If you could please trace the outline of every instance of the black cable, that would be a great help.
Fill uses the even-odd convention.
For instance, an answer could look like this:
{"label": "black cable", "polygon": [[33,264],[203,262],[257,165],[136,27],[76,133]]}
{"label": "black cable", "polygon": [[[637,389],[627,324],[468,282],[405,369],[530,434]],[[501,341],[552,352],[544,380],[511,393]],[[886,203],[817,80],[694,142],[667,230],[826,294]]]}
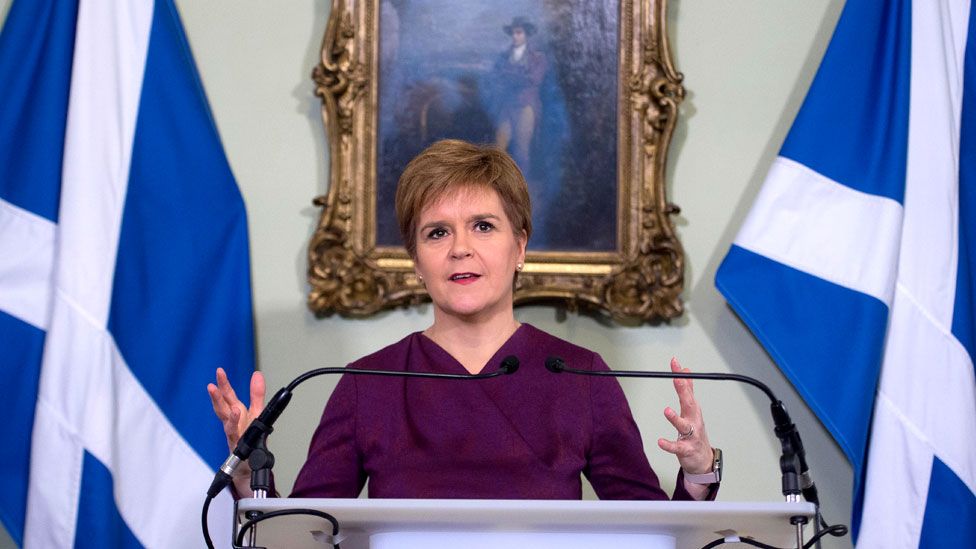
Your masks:
{"label": "black cable", "polygon": [[[848,530],[846,526],[838,524],[830,526],[825,525],[825,529],[819,532],[803,545],[803,549],[809,549],[819,542],[821,538],[828,534],[837,537],[842,537],[848,534]],[[739,537],[736,541],[727,541],[727,538],[721,538],[711,541],[700,549],[711,549],[725,544],[738,543],[742,543],[766,549],[782,549],[775,546],[770,545],[748,538]]]}
{"label": "black cable", "polygon": [[815,508],[815,513],[813,522],[814,532],[814,536],[810,539],[815,540],[817,549],[822,549],[819,540],[821,536],[820,534],[826,526],[826,524],[822,516],[821,511],[818,504]]}
{"label": "black cable", "polygon": [[203,505],[201,518],[202,524],[202,530],[206,544],[209,549],[215,549],[209,532],[208,515],[209,507],[213,499],[208,494]]}
{"label": "black cable", "polygon": [[738,541],[726,541],[727,538],[719,538],[702,547],[702,549],[711,549],[727,543],[743,543],[766,549],[781,549],[781,548],[753,540],[749,538],[738,538]]}
{"label": "black cable", "polygon": [[740,538],[740,542],[743,543],[765,549],[778,549],[780,548],[760,542],[753,540],[749,538]]}
{"label": "black cable", "polygon": [[808,549],[818,542],[823,537],[828,534],[837,537],[842,537],[848,534],[848,528],[844,525],[838,524],[836,525],[826,526],[826,528],[815,535],[806,543],[804,544],[803,549]]}
{"label": "black cable", "polygon": [[[237,538],[235,547],[242,547],[246,533],[250,529],[259,522],[275,517],[300,514],[320,517],[328,521],[332,524],[332,530],[333,542],[339,531],[339,525],[337,520],[331,515],[325,512],[311,509],[283,509],[285,510],[271,511],[264,513],[259,516],[249,520],[243,524]],[[338,542],[332,545],[336,549],[340,549]]]}
{"label": "black cable", "polygon": [[749,538],[741,538],[739,542],[754,546],[759,547],[763,549],[779,549],[777,547],[753,540]]}
{"label": "black cable", "polygon": [[831,525],[830,526],[824,518],[818,505],[817,510],[817,516],[820,522],[821,527],[824,528],[829,528]]}

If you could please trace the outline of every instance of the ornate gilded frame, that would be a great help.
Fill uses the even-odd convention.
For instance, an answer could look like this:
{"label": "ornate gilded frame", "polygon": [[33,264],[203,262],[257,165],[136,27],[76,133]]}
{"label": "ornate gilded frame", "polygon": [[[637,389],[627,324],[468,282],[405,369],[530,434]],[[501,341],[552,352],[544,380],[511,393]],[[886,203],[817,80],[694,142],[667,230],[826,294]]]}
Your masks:
{"label": "ornate gilded frame", "polygon": [[[560,303],[569,309],[592,308],[625,322],[664,320],[678,317],[683,311],[684,254],[670,217],[681,210],[667,200],[665,180],[667,154],[684,93],[681,74],[675,69],[669,47],[666,26],[667,0],[619,0],[620,14],[618,109],[618,189],[617,250],[606,252],[530,252],[515,291],[516,304],[542,301]],[[312,72],[330,147],[330,186],[327,195],[313,199],[323,210],[308,249],[309,308],[318,315],[339,314],[356,317],[368,316],[384,309],[421,303],[428,296],[414,274],[411,260],[403,248],[377,247],[375,234],[378,20],[378,0],[333,0],[319,64]]]}

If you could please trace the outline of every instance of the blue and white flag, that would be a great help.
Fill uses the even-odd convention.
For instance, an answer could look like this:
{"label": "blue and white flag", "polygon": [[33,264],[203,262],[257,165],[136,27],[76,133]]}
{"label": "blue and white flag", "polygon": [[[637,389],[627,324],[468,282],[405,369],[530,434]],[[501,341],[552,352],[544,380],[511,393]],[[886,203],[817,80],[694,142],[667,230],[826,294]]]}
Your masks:
{"label": "blue and white flag", "polygon": [[824,59],[795,122],[746,221],[717,273],[717,286],[837,440],[855,468],[854,527],[858,547],[972,547],[976,538],[976,389],[973,359],[976,345],[976,19],[970,0],[848,0]]}
{"label": "blue and white flag", "polygon": [[[0,517],[16,542],[31,547],[201,547],[200,509],[214,471],[228,452],[223,434],[204,389],[218,365],[226,368],[238,391],[244,391],[254,360],[246,217],[243,202],[226,161],[173,0],[26,0],[13,2],[0,38],[0,399],[6,409],[0,427],[5,483],[0,493]],[[211,512],[215,540],[229,537],[229,495],[222,494]]]}

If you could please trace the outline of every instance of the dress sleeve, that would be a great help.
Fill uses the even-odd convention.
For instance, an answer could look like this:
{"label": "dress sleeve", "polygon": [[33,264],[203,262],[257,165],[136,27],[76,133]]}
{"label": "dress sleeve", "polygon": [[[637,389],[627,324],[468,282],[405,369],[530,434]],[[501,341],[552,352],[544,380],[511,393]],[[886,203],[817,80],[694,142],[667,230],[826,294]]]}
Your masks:
{"label": "dress sleeve", "polygon": [[[651,468],[644,452],[641,437],[623,392],[617,380],[611,377],[588,377],[591,382],[590,387],[592,422],[592,436],[586,468],[584,472],[600,499],[637,500],[661,500],[669,498],[661,488],[658,478]],[[683,476],[679,468],[673,500],[695,500],[685,488]],[[609,368],[599,355],[594,355],[592,370],[608,372]],[[718,484],[710,486],[706,499],[713,500],[717,496]]]}
{"label": "dress sleeve", "polygon": [[364,487],[366,480],[362,457],[357,440],[356,424],[358,397],[355,376],[343,375],[327,403],[319,425],[312,438],[307,459],[297,477],[291,497],[317,497],[356,498]]}
{"label": "dress sleeve", "polygon": [[[619,383],[613,377],[587,377],[590,384],[590,406],[592,418],[591,439],[584,473],[600,499],[631,500],[663,500],[668,498],[647,460],[639,432]],[[608,366],[598,355],[594,355],[591,369],[609,371]]]}

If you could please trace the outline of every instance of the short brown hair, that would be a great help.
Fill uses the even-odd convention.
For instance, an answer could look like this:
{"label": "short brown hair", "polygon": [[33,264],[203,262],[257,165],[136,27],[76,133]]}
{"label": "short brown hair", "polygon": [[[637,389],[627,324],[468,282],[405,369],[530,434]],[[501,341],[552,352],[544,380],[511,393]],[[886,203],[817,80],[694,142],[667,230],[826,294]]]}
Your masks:
{"label": "short brown hair", "polygon": [[417,223],[424,208],[440,199],[450,192],[467,187],[490,189],[497,193],[516,234],[519,238],[524,230],[526,240],[531,234],[531,204],[526,181],[513,159],[506,153],[494,147],[477,145],[459,140],[441,140],[431,145],[408,163],[399,180],[395,200],[396,214],[404,244],[411,257],[416,257]]}

